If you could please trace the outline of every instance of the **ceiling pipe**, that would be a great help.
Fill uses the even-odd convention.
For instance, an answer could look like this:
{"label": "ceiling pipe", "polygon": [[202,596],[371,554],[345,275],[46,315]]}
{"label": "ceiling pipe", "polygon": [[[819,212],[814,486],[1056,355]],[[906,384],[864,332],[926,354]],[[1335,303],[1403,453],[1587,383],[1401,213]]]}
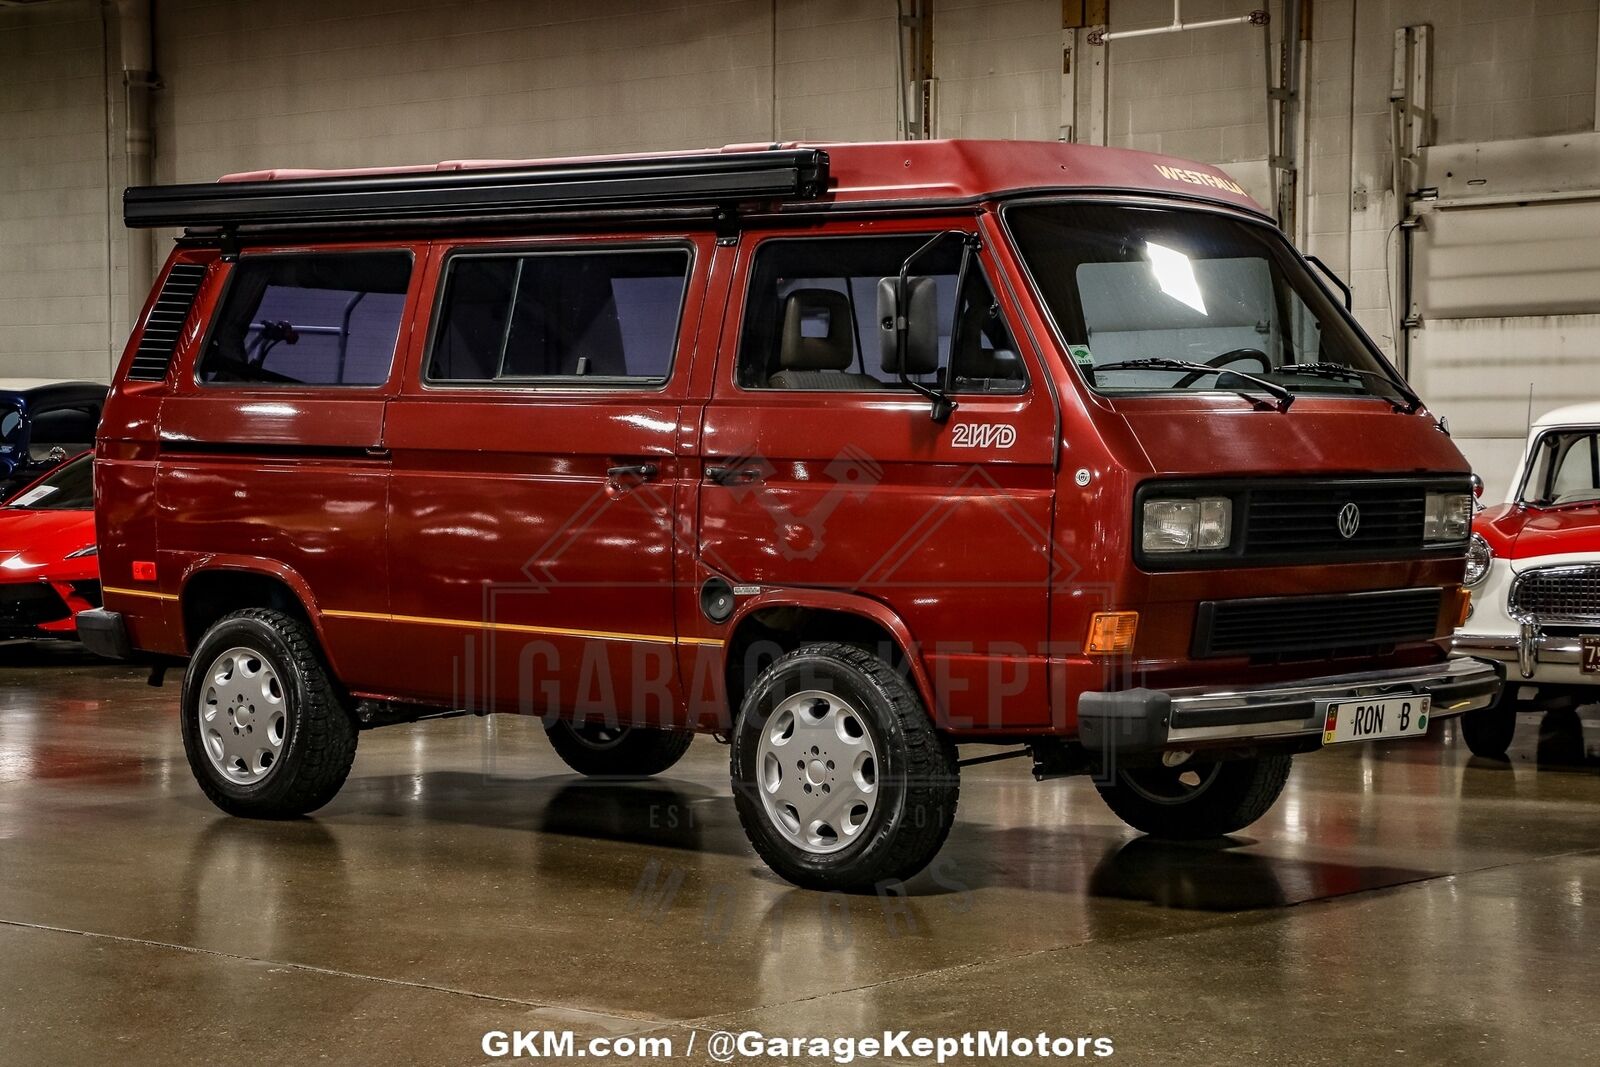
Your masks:
{"label": "ceiling pipe", "polygon": [[[119,55],[125,98],[125,149],[126,185],[147,186],[153,184],[152,94],[158,83],[154,74],[152,9],[150,0],[114,0],[118,26]],[[127,236],[127,294],[130,326],[137,319],[154,278],[154,234],[147,230],[133,230]]]}
{"label": "ceiling pipe", "polygon": [[1184,23],[1181,11],[1181,0],[1173,0],[1173,21],[1165,26],[1123,31],[1110,31],[1098,29],[1088,34],[1087,43],[1094,45],[1101,45],[1113,40],[1162,35],[1179,32],[1239,24],[1266,25],[1270,17],[1268,11],[1258,9],[1241,16]]}

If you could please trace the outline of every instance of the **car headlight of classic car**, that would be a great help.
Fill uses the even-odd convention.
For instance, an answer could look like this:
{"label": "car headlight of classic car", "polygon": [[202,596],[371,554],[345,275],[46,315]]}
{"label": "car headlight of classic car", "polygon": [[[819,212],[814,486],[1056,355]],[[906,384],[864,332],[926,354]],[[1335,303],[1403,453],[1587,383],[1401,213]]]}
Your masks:
{"label": "car headlight of classic car", "polygon": [[1487,540],[1475,532],[1469,540],[1466,559],[1465,584],[1470,587],[1478,585],[1487,577],[1495,554]]}
{"label": "car headlight of classic car", "polygon": [[1165,553],[1221,550],[1228,547],[1231,539],[1232,501],[1225,497],[1201,497],[1197,498],[1165,498],[1146,500],[1143,505],[1141,546],[1146,553]]}

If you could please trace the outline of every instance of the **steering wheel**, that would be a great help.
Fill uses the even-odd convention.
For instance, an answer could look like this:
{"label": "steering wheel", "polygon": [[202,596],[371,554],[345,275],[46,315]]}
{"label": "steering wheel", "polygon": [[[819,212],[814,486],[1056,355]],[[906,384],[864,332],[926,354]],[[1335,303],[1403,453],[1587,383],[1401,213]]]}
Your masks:
{"label": "steering wheel", "polygon": [[[1207,366],[1218,368],[1230,363],[1242,360],[1252,360],[1259,363],[1263,372],[1269,372],[1273,369],[1269,358],[1261,350],[1253,348],[1238,348],[1223,353],[1204,361]],[[1198,372],[1191,372],[1176,382],[1174,388],[1188,388],[1203,376]]]}

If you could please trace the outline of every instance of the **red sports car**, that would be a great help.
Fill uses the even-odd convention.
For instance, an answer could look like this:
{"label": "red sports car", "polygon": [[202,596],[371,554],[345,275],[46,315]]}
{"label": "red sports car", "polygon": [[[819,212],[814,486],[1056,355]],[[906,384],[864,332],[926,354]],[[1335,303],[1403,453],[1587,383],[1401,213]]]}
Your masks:
{"label": "red sports car", "polygon": [[100,605],[101,599],[93,509],[92,456],[85,453],[47,473],[0,507],[0,638],[72,638],[75,634],[75,612]]}

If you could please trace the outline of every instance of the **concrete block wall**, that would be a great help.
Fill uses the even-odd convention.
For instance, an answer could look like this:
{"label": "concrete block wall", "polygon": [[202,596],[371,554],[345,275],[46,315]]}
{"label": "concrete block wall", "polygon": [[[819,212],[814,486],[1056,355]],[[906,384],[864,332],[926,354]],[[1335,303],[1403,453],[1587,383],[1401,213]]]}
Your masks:
{"label": "concrete block wall", "polygon": [[[1173,34],[1112,40],[1106,44],[1109,75],[1107,134],[1110,144],[1219,163],[1266,159],[1267,150],[1266,44],[1270,30],[1246,23]],[[1110,30],[1115,31],[1163,25],[1172,21],[1171,0],[1122,0],[1110,6]],[[1183,12],[1184,21],[1205,21],[1241,15],[1249,9],[1232,0],[1186,0]]]}
{"label": "concrete block wall", "polygon": [[[854,0],[809,0],[803,3],[775,3],[776,27],[774,48],[776,88],[772,137],[781,140],[893,140],[897,127],[897,21],[893,3],[861,3]],[[753,138],[704,137],[678,144],[722,143]]]}
{"label": "concrete block wall", "polygon": [[[774,135],[772,5],[766,0],[680,0],[655,5],[622,0],[524,2],[517,0],[419,5],[403,0],[280,0],[242,5],[230,0],[165,0],[157,5],[158,56],[166,89],[159,95],[157,173],[160,181],[206,181],[225,171],[280,166],[366,166],[457,158],[515,158],[595,152],[626,152],[769,138]],[[883,63],[862,60],[858,66],[883,78]],[[835,81],[849,74],[847,65],[826,72]],[[862,122],[844,124],[859,137]],[[826,126],[812,118],[809,131]]]}
{"label": "concrete block wall", "polygon": [[71,4],[0,16],[0,379],[35,376],[104,378],[110,344],[112,285],[108,263],[107,138],[108,89],[101,21],[97,9],[88,4]]}
{"label": "concrete block wall", "polygon": [[[156,0],[156,177],[162,181],[208,180],[223,172],[274,166],[363,166],[436,159],[641,150],[769,139],[882,139],[898,131],[895,0],[498,0]],[[1395,27],[1427,23],[1434,35],[1435,140],[1503,139],[1593,129],[1598,0],[1313,0],[1298,239],[1354,282],[1358,312],[1380,343],[1393,344],[1389,231],[1396,218],[1390,175],[1388,104]],[[120,76],[113,72],[115,28],[95,0],[57,0],[0,12],[0,361],[0,375],[106,375],[127,328],[120,257],[125,244],[113,209],[121,190]],[[1250,25],[1112,42],[1107,48],[1106,141],[1221,163],[1238,175],[1266,173],[1265,31]],[[1063,98],[1062,11],[1060,0],[934,0],[935,128],[940,135],[1056,139],[1069,121],[1081,141],[1089,130]],[[1171,0],[1108,0],[1113,30],[1162,25],[1171,20]],[[1269,5],[1276,42],[1284,0],[1183,0],[1186,20],[1226,17]],[[1090,57],[1077,49],[1078,78]]]}
{"label": "concrete block wall", "polygon": [[942,0],[935,5],[934,64],[938,85],[937,118],[939,135],[984,138],[1057,140],[1063,123],[1062,86],[1063,67],[1060,0]]}

